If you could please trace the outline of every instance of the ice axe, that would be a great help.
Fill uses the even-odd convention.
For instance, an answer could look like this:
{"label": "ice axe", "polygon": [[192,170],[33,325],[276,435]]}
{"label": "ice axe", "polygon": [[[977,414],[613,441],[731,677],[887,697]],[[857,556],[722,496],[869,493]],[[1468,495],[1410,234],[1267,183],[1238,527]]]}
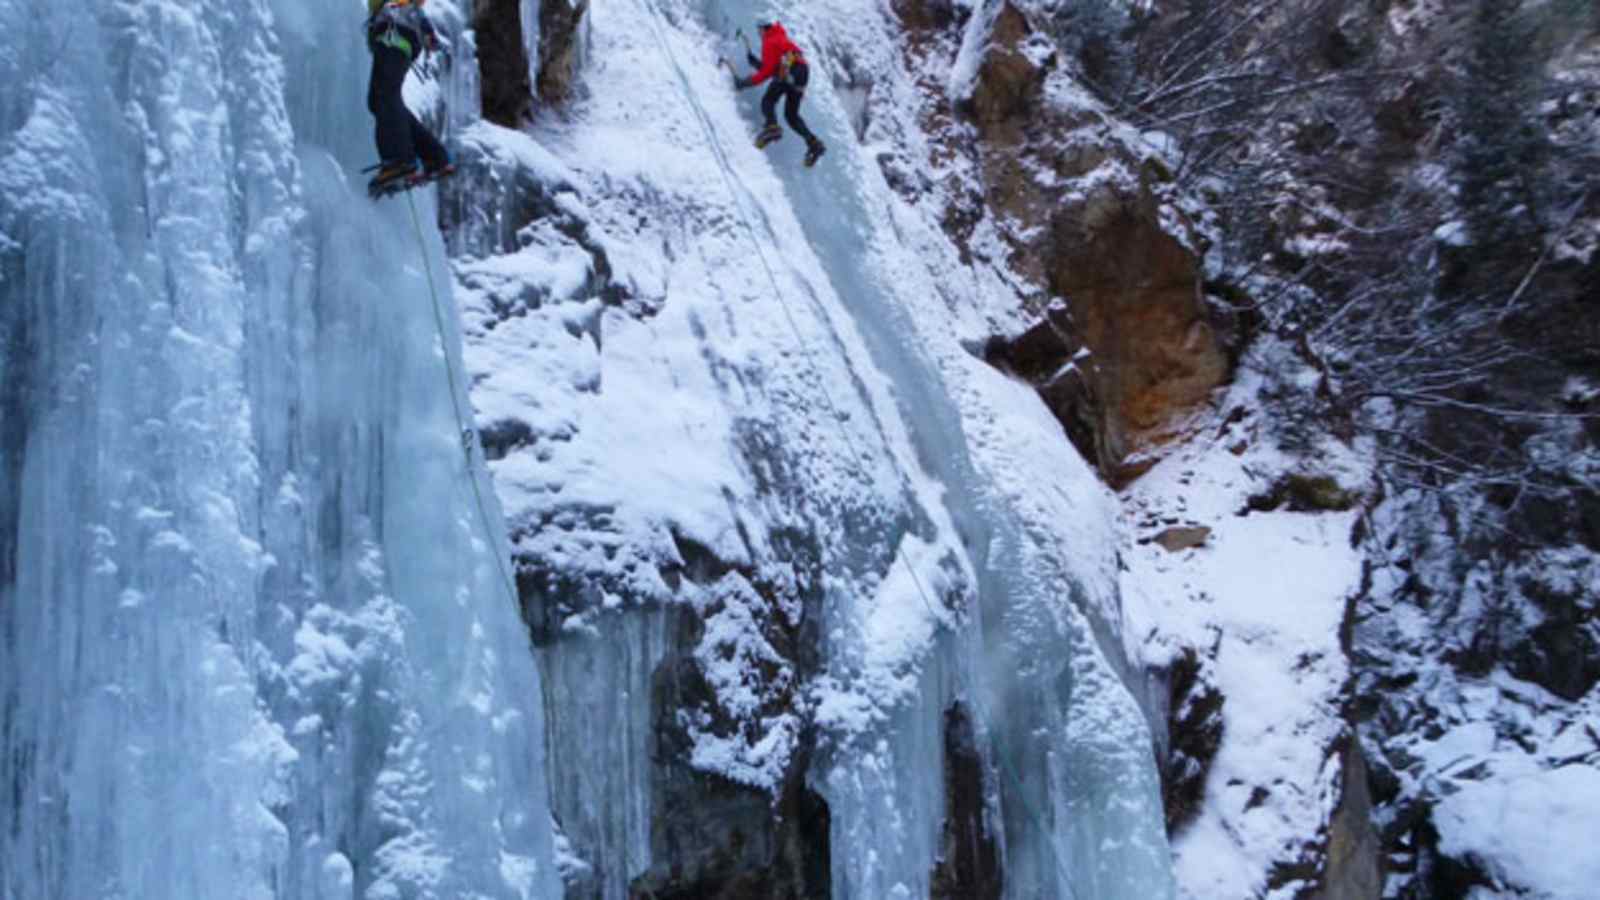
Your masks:
{"label": "ice axe", "polygon": [[733,64],[723,56],[719,56],[717,62],[718,66],[726,68],[733,80],[734,86],[736,90],[741,89],[741,79]]}

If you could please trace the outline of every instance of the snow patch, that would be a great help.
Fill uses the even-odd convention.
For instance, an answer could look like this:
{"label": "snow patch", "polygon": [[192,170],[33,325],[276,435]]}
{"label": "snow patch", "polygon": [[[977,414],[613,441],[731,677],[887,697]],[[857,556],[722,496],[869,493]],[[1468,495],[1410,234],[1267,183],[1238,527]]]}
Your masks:
{"label": "snow patch", "polygon": [[1573,764],[1514,777],[1462,784],[1457,791],[1439,802],[1433,816],[1440,835],[1440,850],[1448,856],[1477,860],[1497,882],[1494,889],[1546,900],[1574,900],[1592,895],[1600,881],[1600,855],[1590,851],[1586,838],[1595,834],[1600,821],[1600,769],[1593,765]]}
{"label": "snow patch", "polygon": [[[1297,861],[1306,840],[1326,827],[1337,801],[1338,758],[1329,754],[1346,732],[1340,712],[1341,690],[1350,672],[1339,638],[1347,602],[1361,587],[1362,560],[1349,541],[1357,511],[1324,513],[1248,510],[1250,497],[1269,491],[1283,475],[1301,469],[1297,457],[1277,448],[1272,427],[1255,398],[1266,382],[1260,372],[1289,363],[1269,345],[1248,355],[1221,408],[1234,413],[1208,438],[1200,437],[1160,463],[1127,490],[1122,584],[1131,654],[1153,670],[1169,663],[1179,646],[1207,653],[1215,646],[1214,670],[1223,698],[1223,737],[1206,779],[1204,806],[1197,819],[1173,838],[1173,853],[1181,894],[1187,898],[1291,896],[1301,883],[1266,890],[1274,864]],[[1320,473],[1332,473],[1345,485],[1361,485],[1366,467],[1358,453],[1329,441],[1316,456]],[[1180,526],[1210,529],[1203,544],[1171,553],[1153,538],[1164,530]]]}

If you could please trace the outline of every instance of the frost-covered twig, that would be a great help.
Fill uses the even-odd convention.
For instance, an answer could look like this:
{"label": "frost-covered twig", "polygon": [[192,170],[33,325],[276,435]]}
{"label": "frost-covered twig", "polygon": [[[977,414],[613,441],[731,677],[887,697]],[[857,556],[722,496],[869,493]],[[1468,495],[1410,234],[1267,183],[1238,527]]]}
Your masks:
{"label": "frost-covered twig", "polygon": [[1502,323],[1511,315],[1516,305],[1553,250],[1571,226],[1587,202],[1590,191],[1586,190],[1573,206],[1560,226],[1553,230],[1545,242],[1541,252],[1501,309],[1498,321]]}
{"label": "frost-covered twig", "polygon": [[1361,392],[1360,400],[1365,401],[1376,399],[1390,399],[1421,405],[1447,407],[1502,418],[1538,419],[1545,420],[1577,420],[1600,419],[1600,413],[1568,412],[1543,412],[1510,408],[1461,400],[1434,392],[1422,391],[1375,389]]}

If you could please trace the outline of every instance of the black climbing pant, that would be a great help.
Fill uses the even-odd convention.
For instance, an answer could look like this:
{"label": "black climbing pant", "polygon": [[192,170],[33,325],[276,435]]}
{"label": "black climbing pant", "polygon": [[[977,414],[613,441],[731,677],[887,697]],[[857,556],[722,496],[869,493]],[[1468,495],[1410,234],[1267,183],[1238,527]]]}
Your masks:
{"label": "black climbing pant", "polygon": [[808,65],[802,62],[791,66],[788,81],[773,77],[761,102],[761,108],[767,126],[776,126],[775,110],[780,97],[785,101],[784,116],[792,130],[806,140],[808,146],[817,140],[799,115],[799,108],[808,80]]}
{"label": "black climbing pant", "polygon": [[448,163],[448,153],[440,142],[404,104],[402,88],[412,60],[404,50],[386,45],[375,45],[371,47],[373,64],[369,83],[368,108],[375,118],[375,138],[380,161],[386,164],[413,161],[420,157],[425,168],[433,170]]}

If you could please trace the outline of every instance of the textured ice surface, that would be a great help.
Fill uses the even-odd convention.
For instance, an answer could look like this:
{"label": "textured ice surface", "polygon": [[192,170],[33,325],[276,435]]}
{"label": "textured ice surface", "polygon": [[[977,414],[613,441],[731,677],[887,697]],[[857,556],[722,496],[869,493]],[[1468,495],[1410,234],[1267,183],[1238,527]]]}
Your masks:
{"label": "textured ice surface", "polygon": [[[608,686],[618,715],[643,700],[663,648],[617,612],[627,603],[670,603],[682,593],[659,575],[686,566],[685,548],[700,547],[722,564],[770,571],[778,533],[815,537],[823,560],[822,667],[794,711],[822,729],[809,780],[830,804],[835,897],[926,897],[943,817],[943,713],[958,698],[975,711],[990,770],[987,806],[1006,852],[1008,897],[1164,897],[1173,891],[1147,728],[1103,644],[1119,620],[1112,503],[1033,392],[980,362],[963,346],[1015,312],[1016,293],[997,272],[964,267],[936,223],[886,186],[875,157],[886,134],[859,135],[860,101],[836,91],[845,61],[881,76],[873,91],[909,90],[894,49],[902,38],[879,12],[844,3],[784,10],[785,22],[813,58],[804,115],[831,150],[815,170],[800,168],[801,143],[791,136],[763,153],[752,148],[758,92],[734,94],[717,54],[739,59],[732,33],[771,8],[749,3],[631,2],[596,9],[582,99],[532,132],[561,165],[553,200],[586,228],[528,227],[515,253],[457,262],[476,404],[512,438],[492,466],[520,552],[542,569],[603,588],[601,597],[562,616],[546,670],[635,673]],[[634,738],[604,743],[584,739],[594,698],[575,681],[569,697],[552,681],[552,760],[581,782],[558,790],[557,817],[588,822],[570,836],[612,898],[649,862],[617,818],[662,815],[627,764],[640,752]],[[724,712],[749,715],[750,739],[704,731],[689,752],[695,765],[747,785],[770,785],[781,771],[793,725],[712,656],[702,656]],[[705,641],[738,660],[774,662],[742,612],[713,604]],[[590,299],[600,246],[620,295],[602,304]],[[733,591],[723,599],[763,614],[757,595]],[[523,138],[502,135],[494,154],[509,159]]]}
{"label": "textured ice surface", "polygon": [[[832,149],[817,170],[801,170],[794,139],[761,154],[750,147],[754,94],[733,95],[704,23],[751,22],[767,5],[624,2],[595,8],[586,101],[533,141],[473,123],[472,46],[461,5],[429,4],[457,50],[450,79],[412,79],[405,94],[419,108],[443,102],[454,135],[549,183],[551,209],[594,227],[563,232],[549,215],[514,255],[460,259],[447,277],[431,190],[370,205],[350,174],[373,161],[357,3],[1,0],[0,74],[0,367],[0,638],[0,798],[15,815],[0,838],[0,887],[6,900],[36,897],[558,897],[557,866],[618,897],[650,861],[649,768],[652,678],[665,650],[666,611],[607,616],[622,603],[688,599],[707,626],[696,648],[721,713],[751,724],[737,735],[697,724],[691,763],[747,785],[770,787],[789,758],[802,715],[825,729],[811,781],[831,805],[836,897],[926,896],[939,838],[943,712],[958,697],[973,709],[1012,897],[1160,898],[1173,891],[1147,732],[1118,672],[1116,545],[1109,499],[1032,392],[979,362],[965,346],[1016,310],[1005,272],[962,266],[934,220],[887,188],[874,155],[883,140],[834,88],[847,58],[882,74],[885,93],[912,89],[889,52],[900,39],[881,12],[842,2],[795,10],[791,28],[816,54],[806,114]],[[752,616],[798,617],[727,576],[712,589],[673,589],[663,572],[691,572],[698,556],[766,572],[801,537],[820,547],[822,674],[784,711],[740,677],[743,667],[776,664]],[[506,587],[497,496],[505,499],[513,541],[555,579],[585,577],[613,589],[549,627],[590,639],[550,645],[542,684]],[[530,440],[497,449],[495,491],[467,457],[446,371],[469,369],[483,426],[522,421]],[[585,296],[603,258],[623,297]],[[473,353],[460,359],[454,280]],[[902,142],[918,145],[915,122],[888,121]],[[543,698],[560,707],[546,733]],[[547,789],[545,746],[558,764]]]}
{"label": "textured ice surface", "polygon": [[[418,194],[421,244],[403,201],[372,206],[351,174],[372,160],[360,4],[190,2],[3,3],[0,42],[0,233],[4,447],[0,517],[0,781],[6,825],[0,837],[0,897],[306,898],[551,897],[558,891],[543,771],[541,690],[502,570],[506,549],[492,490],[480,515],[452,403],[444,364],[459,365],[459,344],[430,195]],[[426,288],[429,265],[446,312],[441,335]]]}

